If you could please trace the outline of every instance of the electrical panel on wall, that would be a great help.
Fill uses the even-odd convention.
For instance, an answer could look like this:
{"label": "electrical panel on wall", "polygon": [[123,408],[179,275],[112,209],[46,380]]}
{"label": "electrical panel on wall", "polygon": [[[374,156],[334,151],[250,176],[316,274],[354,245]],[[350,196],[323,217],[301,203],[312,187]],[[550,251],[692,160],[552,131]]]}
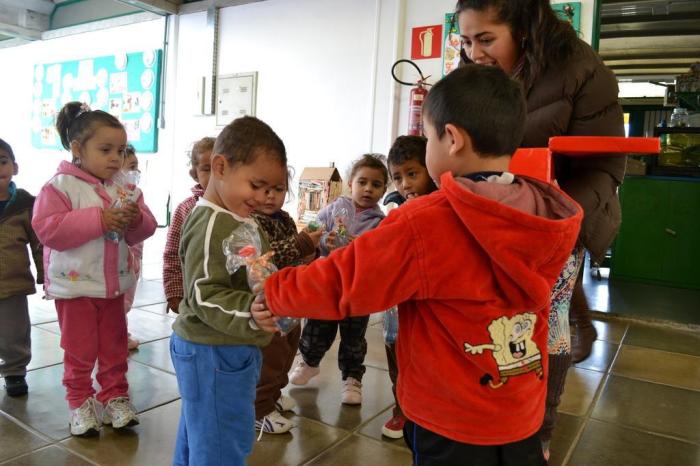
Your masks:
{"label": "electrical panel on wall", "polygon": [[257,72],[250,72],[221,76],[217,78],[216,121],[217,126],[225,126],[233,120],[246,115],[255,116],[256,112],[257,86]]}

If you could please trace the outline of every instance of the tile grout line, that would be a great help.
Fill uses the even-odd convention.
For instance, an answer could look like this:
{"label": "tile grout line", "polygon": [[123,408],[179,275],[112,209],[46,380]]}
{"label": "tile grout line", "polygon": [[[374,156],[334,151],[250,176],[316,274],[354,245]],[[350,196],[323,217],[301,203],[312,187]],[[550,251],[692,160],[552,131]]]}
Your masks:
{"label": "tile grout line", "polygon": [[700,447],[700,442],[693,441],[686,438],[678,437],[672,435],[648,430],[638,427],[622,423],[613,422],[608,420],[592,418],[595,421],[604,424],[624,429],[657,437],[663,438],[680,442],[691,446]]}
{"label": "tile grout line", "polygon": [[616,351],[610,364],[606,369],[599,385],[586,413],[583,417],[583,421],[574,438],[562,462],[562,466],[567,466],[572,457],[575,450],[592,415],[593,411],[603,392],[611,374],[612,369],[620,353],[625,338],[629,329],[629,324],[627,324],[619,343]]}

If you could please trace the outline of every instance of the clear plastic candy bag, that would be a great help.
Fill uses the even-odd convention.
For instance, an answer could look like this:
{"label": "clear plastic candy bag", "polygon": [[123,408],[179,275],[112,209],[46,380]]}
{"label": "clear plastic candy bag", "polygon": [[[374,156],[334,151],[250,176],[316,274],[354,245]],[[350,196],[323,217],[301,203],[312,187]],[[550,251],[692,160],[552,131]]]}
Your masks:
{"label": "clear plastic candy bag", "polygon": [[346,208],[342,207],[337,212],[334,218],[334,226],[332,230],[323,234],[321,238],[321,244],[327,249],[329,249],[326,242],[329,234],[334,231],[335,235],[335,248],[340,248],[350,244],[350,238],[349,229],[353,222],[353,218]]}
{"label": "clear plastic candy bag", "polygon": [[384,312],[384,327],[383,334],[385,343],[389,345],[394,344],[396,341],[398,333],[398,308],[394,306]]}
{"label": "clear plastic candy bag", "polygon": [[[129,202],[135,202],[136,198],[137,186],[140,179],[140,172],[137,170],[132,170],[128,171],[120,171],[111,179],[117,188],[118,197],[112,204],[112,208],[122,208]],[[105,234],[105,238],[110,241],[119,242],[122,237],[122,232],[116,231],[110,231]]]}
{"label": "clear plastic candy bag", "polygon": [[[232,274],[242,267],[246,267],[247,282],[251,290],[263,285],[264,281],[273,273],[277,271],[277,267],[270,261],[274,251],[261,254],[262,247],[257,227],[247,223],[243,223],[234,230],[228,238],[223,241],[223,251],[226,257],[226,267],[228,272]],[[283,317],[277,320],[276,324],[283,335],[288,333],[301,323],[299,318]]]}

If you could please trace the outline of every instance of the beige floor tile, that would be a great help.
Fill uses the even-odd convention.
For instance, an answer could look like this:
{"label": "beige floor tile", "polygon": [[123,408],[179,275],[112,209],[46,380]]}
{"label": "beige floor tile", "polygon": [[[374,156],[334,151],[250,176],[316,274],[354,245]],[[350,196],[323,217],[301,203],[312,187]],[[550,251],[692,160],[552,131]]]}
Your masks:
{"label": "beige floor tile", "polygon": [[32,326],[31,333],[32,357],[27,369],[30,370],[62,363],[63,359],[63,351],[60,347],[60,337],[56,334],[43,329],[36,326]]}
{"label": "beige floor tile", "polygon": [[130,352],[130,359],[155,368],[169,372],[173,374],[175,373],[170,354],[169,346],[170,340],[169,338],[163,338],[165,339],[157,340],[139,345],[138,349]]}
{"label": "beige floor tile", "polygon": [[[27,381],[30,388],[29,396],[17,398],[4,397],[0,398],[0,409],[36,430],[54,439],[64,439],[70,436],[68,426],[69,412],[67,403],[65,399],[65,391],[61,383],[63,372],[63,364],[34,370],[27,374]],[[145,366],[131,360],[127,375],[130,385],[130,393],[137,410],[142,411],[167,403],[179,398],[179,394],[175,376],[171,374]]]}
{"label": "beige floor tile", "polygon": [[634,346],[623,345],[619,354],[612,368],[612,373],[631,378],[664,384],[682,388],[700,391],[700,357]]}
{"label": "beige floor tile", "polygon": [[41,329],[52,333],[60,336],[60,329],[59,324],[56,320],[52,322],[43,323],[35,325],[37,327]]}
{"label": "beige floor tile", "polygon": [[29,307],[29,311],[30,321],[32,325],[44,323],[57,321],[57,314],[55,308],[53,308],[48,310],[40,307],[35,307],[30,302]]}
{"label": "beige floor tile", "polygon": [[133,307],[138,307],[165,302],[164,290],[162,282],[158,280],[139,280],[136,295],[134,300]]}
{"label": "beige floor tile", "polygon": [[605,374],[599,372],[578,368],[570,368],[568,372],[564,391],[559,408],[559,412],[575,416],[582,416],[586,414]]}
{"label": "beige floor tile", "polygon": [[624,427],[591,420],[587,424],[581,439],[578,443],[567,466],[698,466],[700,457],[700,446],[633,430]]}
{"label": "beige floor tile", "polygon": [[[32,451],[49,444],[49,442],[25,429],[5,416],[0,413],[0,462]],[[3,390],[1,397],[6,396]]]}
{"label": "beige floor tile", "polygon": [[658,327],[638,325],[631,325],[623,341],[624,345],[630,345],[658,349],[671,352],[688,354],[700,356],[700,331],[682,331]]}
{"label": "beige floor tile", "polygon": [[333,448],[323,453],[320,457],[309,463],[309,465],[316,466],[335,466],[339,465],[348,466],[355,466],[378,465],[386,466],[403,465],[401,466],[410,465],[412,461],[412,456],[409,450],[390,445],[361,436],[353,435]]}
{"label": "beige floor tile", "polygon": [[337,366],[337,353],[331,349],[321,363],[321,373],[310,381],[306,386],[300,386],[288,385],[283,392],[295,399],[298,405],[297,412],[301,416],[317,420],[329,425],[347,430],[351,430],[372,418],[393,404],[393,396],[391,392],[391,383],[387,371],[379,370],[368,366],[363,379],[363,402],[361,406],[343,406],[340,401],[342,381],[340,372]]}
{"label": "beige floor tile", "polygon": [[172,333],[172,324],[175,320],[171,317],[166,315],[157,315],[153,313],[134,309],[127,314],[129,331],[135,339],[136,338],[143,343],[169,337]]}
{"label": "beige floor tile", "polygon": [[97,464],[85,460],[58,446],[54,445],[43,449],[35,451],[30,454],[23,456],[7,462],[0,463],[4,466],[87,466]]}
{"label": "beige floor tile", "polygon": [[44,299],[44,292],[40,288],[40,286],[37,286],[37,293],[27,296],[29,308],[32,309],[37,309],[46,312],[48,316],[51,312],[55,321],[56,319],[56,311],[54,301],[48,299]]}
{"label": "beige floor tile", "polygon": [[298,425],[288,433],[279,435],[264,434],[259,441],[255,442],[253,452],[247,460],[248,466],[266,466],[301,465],[319,455],[344,436],[350,435],[348,431],[328,426],[321,423],[297,416],[289,417]]}
{"label": "beige floor tile", "polygon": [[397,439],[392,439],[382,435],[382,426],[393,416],[391,407],[366,423],[359,429],[358,433],[365,436],[402,448],[408,448],[403,438]]}
{"label": "beige floor tile", "polygon": [[148,305],[135,308],[136,309],[153,313],[159,315],[168,315],[174,318],[178,315],[171,312],[166,313],[166,303],[158,303],[156,304]]}
{"label": "beige floor tile", "polygon": [[593,343],[591,353],[589,357],[583,361],[575,364],[574,367],[602,372],[606,372],[610,366],[618,350],[619,345],[603,340],[597,340]]}
{"label": "beige floor tile", "polygon": [[680,438],[700,444],[700,392],[680,389],[611,375],[608,380],[592,414],[593,418],[642,430]]}
{"label": "beige floor tile", "polygon": [[612,343],[619,344],[627,331],[628,325],[627,323],[619,321],[611,321],[593,320],[593,324],[596,328],[599,340],[607,341]]}
{"label": "beige floor tile", "polygon": [[153,409],[139,415],[140,419],[140,425],[121,431],[116,431],[110,427],[104,427],[98,437],[80,438],[72,437],[63,441],[62,445],[71,450],[84,456],[101,465],[109,466],[132,465],[166,465],[171,464],[176,438],[177,430],[180,414],[180,402],[176,401]]}
{"label": "beige floor tile", "polygon": [[562,465],[565,458],[569,451],[573,447],[574,442],[583,422],[582,418],[568,415],[563,413],[559,413],[552,436],[550,447],[550,458],[548,466],[558,466]]}

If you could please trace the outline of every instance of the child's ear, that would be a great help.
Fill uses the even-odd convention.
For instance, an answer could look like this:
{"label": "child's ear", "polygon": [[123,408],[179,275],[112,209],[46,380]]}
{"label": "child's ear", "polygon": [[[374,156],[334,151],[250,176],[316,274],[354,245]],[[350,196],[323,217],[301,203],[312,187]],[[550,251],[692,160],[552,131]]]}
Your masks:
{"label": "child's ear", "polygon": [[224,155],[220,154],[214,154],[211,160],[211,174],[218,178],[222,178],[225,172],[228,165],[228,161]]}
{"label": "child's ear", "polygon": [[80,143],[76,140],[74,140],[70,142],[70,151],[72,155],[74,160],[80,158]]}
{"label": "child's ear", "polygon": [[13,162],[13,176],[19,175],[18,174],[18,164]]}
{"label": "child's ear", "polygon": [[[445,125],[445,134],[442,136],[446,138],[449,145],[448,152],[449,155],[455,155],[465,148],[467,141],[465,139],[469,137],[461,130],[453,124],[449,123]],[[469,141],[468,144],[471,145],[471,141]]]}

